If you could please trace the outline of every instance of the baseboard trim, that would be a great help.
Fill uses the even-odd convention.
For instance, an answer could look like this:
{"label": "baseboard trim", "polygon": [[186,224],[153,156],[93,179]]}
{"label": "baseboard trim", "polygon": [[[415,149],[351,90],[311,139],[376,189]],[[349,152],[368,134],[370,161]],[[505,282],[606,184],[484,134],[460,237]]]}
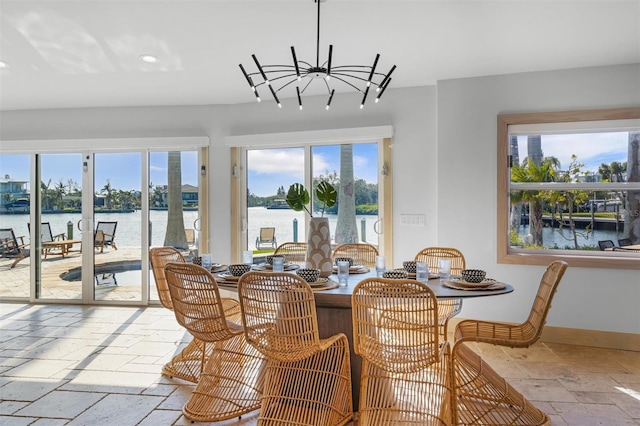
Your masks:
{"label": "baseboard trim", "polygon": [[[545,326],[541,337],[541,341],[547,343],[555,343],[594,347],[624,350],[640,352],[640,334],[593,330],[549,326]],[[455,327],[462,319],[452,318],[449,322],[448,328],[450,333],[453,333]]]}
{"label": "baseboard trim", "polygon": [[553,343],[560,343],[611,349],[616,349],[640,352],[640,334],[593,330],[558,327],[547,326],[543,331],[541,338],[542,342]]}

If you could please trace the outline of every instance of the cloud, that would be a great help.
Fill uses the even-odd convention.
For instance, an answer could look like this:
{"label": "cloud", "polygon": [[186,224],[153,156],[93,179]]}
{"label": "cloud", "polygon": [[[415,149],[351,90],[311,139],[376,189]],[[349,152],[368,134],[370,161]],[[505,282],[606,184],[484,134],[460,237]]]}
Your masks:
{"label": "cloud", "polygon": [[[248,166],[251,171],[260,175],[280,175],[284,174],[299,178],[304,175],[304,149],[294,149],[252,150],[248,151]],[[313,157],[313,167],[315,171],[323,173],[327,170],[333,171],[328,162],[322,154],[315,154]]]}
{"label": "cloud", "polygon": [[[594,133],[574,134],[542,135],[542,149],[544,157],[555,157],[559,159],[563,170],[571,163],[571,155],[576,154],[578,162],[585,164],[584,168],[593,172],[597,172],[598,166],[602,163],[609,163],[613,161],[627,162],[628,140],[628,132],[617,132],[615,133]],[[519,155],[521,162],[527,155],[527,136],[518,138],[519,146]]]}

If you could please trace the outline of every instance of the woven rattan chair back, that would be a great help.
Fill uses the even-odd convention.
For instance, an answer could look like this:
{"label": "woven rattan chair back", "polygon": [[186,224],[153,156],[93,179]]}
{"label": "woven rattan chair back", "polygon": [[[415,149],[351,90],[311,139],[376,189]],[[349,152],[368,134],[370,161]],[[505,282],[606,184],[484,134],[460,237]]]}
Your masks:
{"label": "woven rattan chair back", "polygon": [[165,274],[170,293],[174,311],[177,321],[195,337],[205,342],[209,342],[227,339],[242,332],[241,328],[234,327],[232,331],[225,316],[224,309],[216,281],[208,270],[198,265],[186,263],[166,263],[165,268]]}
{"label": "woven rattan chair back", "polygon": [[567,262],[561,261],[553,261],[547,268],[541,280],[540,285],[531,309],[530,314],[525,324],[526,331],[523,335],[524,342],[527,346],[536,342],[541,336],[552,301],[558,286],[568,266]]}
{"label": "woven rattan chair back", "polygon": [[345,425],[353,418],[349,348],[348,341],[345,335],[340,333],[325,339],[319,339],[314,296],[308,283],[296,275],[287,273],[249,272],[240,277],[238,290],[246,339],[249,344],[267,357],[267,367],[258,425]]}
{"label": "woven rattan chair back", "polygon": [[[440,259],[449,259],[451,263],[451,275],[459,275],[462,270],[466,268],[466,261],[461,251],[455,248],[443,247],[428,247],[421,250],[415,255],[414,260],[418,262],[427,262],[430,271],[438,271]],[[447,299],[439,302],[439,317],[440,333],[444,340],[448,338],[448,323],[449,319],[458,314],[462,308],[462,299]]]}
{"label": "woven rattan chair back", "polygon": [[352,296],[353,331],[355,352],[384,370],[395,373],[406,373],[416,371],[437,360],[440,353],[437,316],[437,302],[433,291],[426,285],[417,281],[379,278],[368,278],[359,282],[354,289]]}
{"label": "woven rattan chair back", "polygon": [[202,356],[207,355],[206,362],[191,396],[183,408],[183,415],[190,420],[202,422],[216,422],[240,416],[259,408],[264,382],[264,357],[251,346],[246,343],[242,326],[226,319],[224,308],[215,280],[209,271],[198,265],[187,263],[166,263],[165,273],[177,321],[187,329],[196,341],[207,343],[213,349],[208,352],[202,350]]}
{"label": "woven rattan chair back", "polygon": [[461,251],[455,248],[443,247],[428,247],[419,251],[414,258],[415,261],[424,262],[428,263],[429,270],[438,271],[438,263],[440,259],[449,259],[451,262],[451,275],[459,275],[461,270],[466,269],[466,262],[464,256]]}
{"label": "woven rattan chair back", "polygon": [[401,280],[378,278],[368,278],[357,284],[352,295],[354,350],[363,357],[358,425],[376,426],[382,424],[449,425],[452,417],[451,399],[449,342],[440,343],[438,328],[438,309],[435,295],[427,285],[414,280]]}
{"label": "woven rattan chair back", "polygon": [[456,327],[454,334],[455,341],[466,340],[476,341],[511,347],[528,347],[540,339],[553,297],[568,265],[563,261],[554,261],[547,268],[542,278],[528,318],[524,323],[516,324],[475,320],[462,320]]}
{"label": "woven rattan chair back", "polygon": [[286,273],[248,272],[239,279],[238,290],[247,341],[268,357],[281,361],[293,361],[305,358],[319,351],[319,338],[314,296],[309,284],[301,278],[293,274]]}
{"label": "woven rattan chair back", "polygon": [[307,242],[285,242],[277,247],[274,254],[280,254],[284,255],[286,262],[293,263],[298,265],[302,267],[306,267],[306,262]]}
{"label": "woven rattan chair back", "polygon": [[362,265],[368,268],[374,268],[375,266],[376,257],[379,253],[376,247],[370,244],[358,243],[352,243],[348,244],[342,244],[336,247],[333,254],[333,258],[340,257],[349,257],[354,259],[354,264]]}
{"label": "woven rattan chair back", "polygon": [[169,289],[165,275],[164,268],[166,264],[171,262],[176,263],[185,263],[185,258],[178,250],[172,247],[158,247],[150,249],[149,253],[151,266],[159,298],[161,303],[164,307],[172,310],[173,306]]}

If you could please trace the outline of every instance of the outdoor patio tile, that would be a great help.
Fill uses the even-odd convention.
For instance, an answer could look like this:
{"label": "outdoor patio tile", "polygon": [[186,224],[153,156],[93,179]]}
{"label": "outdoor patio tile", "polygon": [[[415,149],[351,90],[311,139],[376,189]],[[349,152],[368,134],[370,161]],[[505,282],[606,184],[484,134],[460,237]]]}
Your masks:
{"label": "outdoor patio tile", "polygon": [[83,426],[88,425],[97,426],[130,425],[134,425],[146,418],[162,401],[162,397],[137,395],[126,395],[110,394],[87,410],[68,424],[70,426]]}
{"label": "outdoor patio tile", "polygon": [[510,379],[509,383],[526,397],[532,401],[557,401],[576,402],[575,397],[566,389],[556,381],[547,379],[543,380],[529,379]]}
{"label": "outdoor patio tile", "polygon": [[182,415],[181,410],[154,410],[136,426],[150,426],[167,425],[171,425],[175,424]]}
{"label": "outdoor patio tile", "polygon": [[0,399],[10,401],[34,401],[49,393],[64,383],[59,380],[43,379],[42,378],[35,380],[16,378],[10,382],[1,387],[0,388]]}
{"label": "outdoor patio tile", "polygon": [[557,413],[570,425],[591,426],[614,425],[618,426],[635,424],[634,420],[618,407],[612,404],[571,404],[559,402],[557,403],[552,403]]}
{"label": "outdoor patio tile", "polygon": [[23,330],[17,330],[5,329],[4,326],[0,325],[0,329],[2,329],[2,334],[0,334],[0,344],[28,333],[27,331]]}
{"label": "outdoor patio tile", "polygon": [[30,403],[26,401],[16,401],[4,400],[0,389],[0,415],[8,415],[13,414]]}
{"label": "outdoor patio tile", "polygon": [[12,350],[27,351],[32,350],[47,343],[55,341],[55,338],[45,337],[34,337],[23,335],[13,339],[5,341],[0,344],[0,349],[7,350]]}
{"label": "outdoor patio tile", "polygon": [[34,402],[16,413],[18,415],[38,417],[63,418],[72,419],[93,405],[107,394],[92,392],[80,392],[58,391],[53,391]]}
{"label": "outdoor patio tile", "polygon": [[28,361],[28,359],[20,358],[12,358],[0,357],[0,366],[7,367],[15,367],[20,365],[23,364]]}
{"label": "outdoor patio tile", "polygon": [[156,383],[148,387],[142,394],[148,395],[167,396],[173,393],[179,385],[175,385],[165,384]]}
{"label": "outdoor patio tile", "polygon": [[190,397],[192,393],[195,388],[195,384],[191,385],[181,385],[176,387],[175,391],[171,394],[160,404],[158,408],[162,409],[171,410],[181,410],[186,403]]}
{"label": "outdoor patio tile", "polygon": [[33,359],[4,373],[7,376],[39,378],[49,378],[58,372],[68,367],[74,363],[74,361],[62,360],[49,360]]}
{"label": "outdoor patio tile", "polygon": [[619,384],[613,380],[606,374],[590,374],[589,376],[582,375],[572,379],[560,378],[558,380],[565,388],[571,391],[581,392],[588,391],[603,391],[601,390],[613,391]]}
{"label": "outdoor patio tile", "polygon": [[138,394],[155,382],[159,373],[154,374],[104,371],[85,371],[83,370],[75,377],[63,386],[60,387],[61,390],[95,392],[100,392],[130,394]]}
{"label": "outdoor patio tile", "polygon": [[36,418],[23,417],[7,416],[0,416],[0,425],[7,426],[25,426],[33,424],[33,422],[37,420]]}
{"label": "outdoor patio tile", "polygon": [[62,426],[66,425],[69,421],[68,419],[60,419],[44,418],[40,418],[35,422],[30,425],[31,426]]}

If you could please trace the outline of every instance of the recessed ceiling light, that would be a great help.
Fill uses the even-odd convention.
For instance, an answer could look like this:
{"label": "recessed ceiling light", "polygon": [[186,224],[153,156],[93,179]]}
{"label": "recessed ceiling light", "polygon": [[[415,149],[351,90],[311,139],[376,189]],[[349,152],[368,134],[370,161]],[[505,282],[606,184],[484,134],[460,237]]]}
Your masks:
{"label": "recessed ceiling light", "polygon": [[138,57],[143,61],[149,63],[155,63],[157,62],[157,58],[155,56],[147,54],[143,54]]}
{"label": "recessed ceiling light", "polygon": [[0,61],[0,68],[9,68],[9,64],[3,61]]}

